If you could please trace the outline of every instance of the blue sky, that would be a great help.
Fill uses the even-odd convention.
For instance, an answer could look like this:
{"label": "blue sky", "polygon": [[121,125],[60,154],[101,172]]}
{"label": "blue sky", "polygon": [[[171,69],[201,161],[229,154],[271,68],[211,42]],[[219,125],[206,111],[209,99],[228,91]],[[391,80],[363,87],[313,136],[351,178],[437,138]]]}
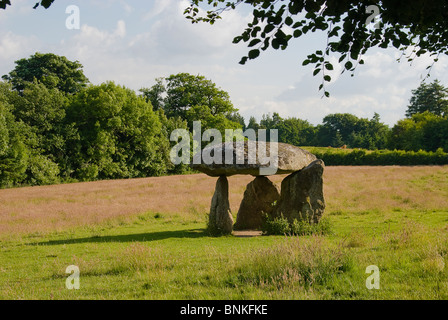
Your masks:
{"label": "blue sky", "polygon": [[[316,124],[320,123],[325,115],[338,112],[348,112],[361,117],[372,118],[375,112],[379,113],[383,122],[392,125],[404,116],[411,93],[419,84],[431,60],[428,56],[421,57],[411,65],[406,62],[396,63],[399,52],[393,49],[377,49],[370,52],[364,58],[366,64],[358,67],[353,78],[347,72],[339,77],[340,68],[336,67],[333,76],[334,80],[328,87],[332,97],[321,99],[322,93],[317,90],[321,80],[312,76],[312,66],[302,67],[301,63],[306,56],[325,45],[325,38],[323,34],[314,33],[291,43],[286,51],[267,50],[258,59],[250,61],[243,67],[237,63],[248,51],[244,44],[232,44],[233,37],[240,34],[251,17],[249,10],[238,10],[226,13],[221,20],[212,26],[205,24],[192,24],[182,15],[189,2],[185,0],[88,0],[78,1],[58,0],[48,9],[31,9],[36,0],[14,0],[12,6],[0,11],[0,75],[6,74],[14,68],[14,61],[29,56],[37,51],[54,53],[82,62],[87,77],[95,84],[110,80],[136,90],[154,85],[154,79],[181,72],[204,75],[230,94],[231,100],[247,121],[253,114],[259,121],[264,113],[279,112],[282,117],[298,117]],[[68,5],[77,5],[80,10],[81,29],[69,31],[64,24],[68,16],[65,12]],[[447,57],[443,55],[433,69],[430,81],[436,78],[448,86]]]}

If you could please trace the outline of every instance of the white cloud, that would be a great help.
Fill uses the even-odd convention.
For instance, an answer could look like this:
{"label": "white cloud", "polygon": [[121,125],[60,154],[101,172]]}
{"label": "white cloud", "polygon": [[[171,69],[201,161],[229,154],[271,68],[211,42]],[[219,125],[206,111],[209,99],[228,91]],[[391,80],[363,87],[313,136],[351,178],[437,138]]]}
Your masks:
{"label": "white cloud", "polygon": [[157,16],[163,12],[168,8],[173,5],[172,1],[168,0],[155,0],[153,5],[151,9],[143,16],[143,20],[146,21],[150,20]]}
{"label": "white cloud", "polygon": [[126,25],[124,21],[123,20],[119,20],[117,24],[117,28],[115,32],[115,33],[118,37],[123,38],[126,36]]}
{"label": "white cloud", "polygon": [[[411,66],[406,62],[396,63],[397,53],[393,50],[374,50],[364,57],[366,64],[358,66],[354,79],[347,72],[340,76],[341,68],[337,63],[337,57],[329,58],[336,70],[328,72],[333,79],[327,86],[332,98],[321,98],[322,92],[317,91],[321,80],[320,75],[312,77],[312,67],[301,67],[301,59],[326,43],[320,34],[312,34],[289,46],[287,50],[267,50],[257,59],[249,62],[244,66],[237,65],[240,58],[248,52],[244,44],[232,45],[232,39],[243,31],[251,17],[251,12],[228,11],[213,26],[206,24],[193,24],[183,16],[183,12],[190,2],[186,0],[127,1],[121,0],[93,1],[83,5],[82,12],[100,8],[95,19],[83,24],[80,31],[66,33],[59,39],[47,39],[48,33],[31,22],[24,36],[15,31],[16,25],[24,26],[25,32],[29,15],[42,15],[51,11],[33,12],[28,1],[16,0],[11,8],[1,13],[8,17],[0,22],[2,37],[0,41],[0,66],[2,74],[11,71],[15,60],[26,57],[37,51],[56,53],[81,62],[87,75],[94,84],[112,80],[136,90],[153,84],[155,78],[181,72],[205,75],[229,93],[234,104],[248,121],[251,114],[260,120],[263,113],[279,112],[282,117],[294,116],[306,119],[315,124],[320,123],[326,114],[340,112],[349,112],[361,117],[371,118],[374,112],[378,112],[385,123],[392,124],[404,116],[411,90],[418,86],[421,75],[426,76],[426,68],[432,61],[428,55],[417,58]],[[432,78],[438,78],[448,86],[448,58],[444,55],[432,70]],[[60,21],[55,21],[54,25],[60,27],[65,17],[62,10]]]}
{"label": "white cloud", "polygon": [[0,39],[0,67],[1,75],[8,73],[14,68],[14,62],[19,59],[33,54],[38,51],[44,48],[43,47],[35,36],[31,36],[27,37],[18,35],[8,30]]}
{"label": "white cloud", "polygon": [[[218,23],[212,26],[206,24],[192,25],[183,15],[184,8],[188,5],[188,1],[179,1],[167,0],[156,2],[151,11],[152,17],[151,25],[145,24],[150,28],[142,28],[137,33],[128,31],[128,25],[136,21],[119,20],[114,30],[104,30],[94,26],[83,24],[79,33],[61,43],[59,48],[54,50],[80,61],[83,65],[86,73],[93,83],[113,80],[137,90],[143,86],[152,86],[154,78],[180,72],[189,72],[195,74],[202,74],[219,84],[220,78],[225,83],[232,82],[236,85],[235,76],[241,73],[243,69],[236,63],[239,56],[243,54],[241,50],[231,45],[232,39],[243,27],[247,18],[241,17],[237,12],[227,13],[225,23]],[[232,87],[221,85],[224,90],[232,91]],[[229,55],[233,56],[233,61],[229,61]]]}
{"label": "white cloud", "polygon": [[[283,110],[285,116],[293,116],[302,118],[316,124],[321,122],[324,116],[330,113],[351,113],[361,117],[372,118],[374,111],[380,114],[382,121],[390,125],[404,117],[408,102],[411,95],[411,90],[416,88],[421,80],[420,75],[426,75],[426,67],[431,64],[432,58],[426,55],[416,59],[411,66],[405,62],[397,63],[396,58],[396,52],[392,50],[375,50],[364,57],[365,64],[358,67],[353,78],[346,72],[326,87],[331,93],[331,98],[320,98],[321,94],[316,94],[321,79],[317,76],[313,78],[309,76],[302,78],[282,91],[263,108],[267,111]],[[446,74],[440,71],[448,64],[448,60],[445,56],[433,67],[431,79],[438,78],[444,83],[448,83],[448,78]],[[340,72],[337,66],[335,72]]]}

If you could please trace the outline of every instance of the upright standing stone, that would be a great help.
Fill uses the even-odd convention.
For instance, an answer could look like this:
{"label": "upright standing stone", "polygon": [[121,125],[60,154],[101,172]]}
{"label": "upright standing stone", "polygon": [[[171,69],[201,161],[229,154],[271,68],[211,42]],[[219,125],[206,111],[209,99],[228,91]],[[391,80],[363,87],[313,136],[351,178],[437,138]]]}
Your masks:
{"label": "upright standing stone", "polygon": [[228,188],[228,181],[226,176],[220,176],[217,181],[214,194],[212,198],[209,219],[209,226],[210,230],[214,233],[221,234],[231,234],[233,227],[233,223],[234,223],[230,208],[228,196],[229,195]]}
{"label": "upright standing stone", "polygon": [[263,213],[270,215],[274,208],[272,204],[280,199],[280,193],[278,187],[266,177],[262,176],[258,176],[253,181],[248,184],[244,193],[244,197],[241,203],[237,216],[237,220],[234,228],[239,230],[248,229],[261,229],[263,221]]}
{"label": "upright standing stone", "polygon": [[318,223],[325,209],[325,203],[323,193],[323,180],[324,162],[321,160],[316,160],[305,168],[288,176],[282,181],[281,188],[281,194],[274,215],[279,217],[281,214],[291,222],[295,219],[300,220],[304,220],[313,223]]}

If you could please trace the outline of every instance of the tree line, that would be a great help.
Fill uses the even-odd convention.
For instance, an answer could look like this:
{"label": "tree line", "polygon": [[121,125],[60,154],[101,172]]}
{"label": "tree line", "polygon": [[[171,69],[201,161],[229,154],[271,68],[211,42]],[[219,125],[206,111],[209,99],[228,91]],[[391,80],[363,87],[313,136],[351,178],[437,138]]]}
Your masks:
{"label": "tree line", "polygon": [[216,128],[224,133],[224,129],[278,129],[279,141],[299,146],[324,146],[373,149],[393,149],[434,151],[441,148],[448,152],[448,125],[447,90],[437,80],[430,84],[423,84],[414,91],[405,118],[391,128],[381,122],[378,113],[371,119],[359,118],[351,114],[332,114],[325,117],[322,124],[315,126],[304,120],[295,117],[283,118],[277,113],[264,115],[259,122],[253,117],[246,122],[232,103],[229,94],[204,76],[182,73],[155,79],[155,84],[149,88],[142,88],[139,93],[111,81],[97,85],[91,84],[83,72],[81,63],[57,55],[36,53],[32,56],[16,61],[15,68],[0,81],[0,187],[6,187],[104,179],[118,179],[188,173],[190,169],[184,165],[172,165],[169,154],[174,142],[169,140],[172,130],[179,128],[191,129],[193,121],[201,120],[203,129]]}
{"label": "tree line", "polygon": [[299,146],[307,146],[360,148],[372,150],[385,149],[411,151],[436,151],[440,149],[448,152],[448,88],[444,87],[437,79],[430,84],[422,83],[417,89],[413,90],[406,113],[406,117],[395,124],[392,128],[381,122],[379,114],[375,113],[371,119],[363,118],[347,113],[337,113],[328,115],[323,118],[323,123],[315,126],[304,120],[295,117],[283,118],[277,113],[263,115],[259,124],[253,116],[249,120],[247,127],[257,129],[261,128],[270,129],[278,129],[279,141]]}

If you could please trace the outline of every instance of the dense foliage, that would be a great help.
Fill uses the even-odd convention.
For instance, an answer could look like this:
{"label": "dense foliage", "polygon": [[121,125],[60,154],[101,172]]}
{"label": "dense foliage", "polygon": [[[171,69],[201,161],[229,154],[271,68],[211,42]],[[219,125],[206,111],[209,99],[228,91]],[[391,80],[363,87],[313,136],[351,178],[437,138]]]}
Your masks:
{"label": "dense foliage", "polygon": [[8,84],[1,82],[0,103],[0,185],[4,187],[27,184],[46,184],[66,181],[127,178],[160,175],[180,171],[169,160],[170,143],[168,134],[175,128],[186,128],[186,123],[167,118],[161,111],[153,112],[151,104],[133,91],[110,82],[99,85],[92,85],[70,97],[55,88],[49,89],[39,82],[27,83],[21,95]]}
{"label": "dense foliage", "polygon": [[406,114],[407,117],[412,117],[414,114],[426,112],[427,111],[433,114],[440,116],[448,116],[448,89],[443,86],[438,80],[436,80],[429,84],[423,83],[416,89],[412,91],[413,94],[408,107]]}
{"label": "dense foliage", "polygon": [[176,129],[187,129],[196,120],[201,120],[203,128],[234,129],[243,127],[244,120],[233,106],[228,93],[220,89],[210,80],[202,76],[195,76],[185,73],[170,76],[165,79],[159,78],[153,87],[141,90],[142,96],[130,89],[110,82],[92,86],[84,74],[80,63],[58,55],[36,53],[30,57],[16,61],[16,67],[7,75],[3,76],[4,82],[0,82],[0,187],[46,184],[70,181],[85,181],[101,179],[114,179],[188,173],[189,169],[185,164],[175,165],[170,161],[170,151],[175,142],[170,141],[171,132]]}
{"label": "dense foliage", "polygon": [[156,79],[156,83],[150,88],[142,88],[140,91],[145,97],[157,110],[161,109],[169,118],[178,118],[187,121],[189,128],[192,128],[193,121],[201,120],[202,129],[216,128],[223,133],[225,129],[236,129],[244,127],[244,120],[237,112],[233,105],[227,92],[217,87],[215,83],[201,75],[193,75],[186,73],[181,73],[165,78],[160,78]]}
{"label": "dense foliage", "polygon": [[323,120],[323,124],[314,126],[307,121],[292,117],[285,119],[281,118],[277,112],[272,115],[264,115],[259,125],[254,118],[249,121],[248,128],[259,129],[277,129],[278,133],[279,141],[299,146],[324,146],[341,147],[345,145],[347,147],[373,149],[381,149],[387,146],[390,130],[388,126],[380,122],[379,116],[377,113],[371,120],[357,117],[351,114],[331,114],[326,116]]}
{"label": "dense foliage", "polygon": [[50,53],[44,54],[36,53],[29,58],[26,58],[16,61],[16,67],[7,75],[1,77],[12,84],[13,89],[21,93],[24,89],[27,83],[37,80],[43,84],[49,89],[56,88],[65,93],[72,94],[78,92],[87,85],[88,81],[82,70],[82,65],[77,61],[69,61],[66,57],[57,55]]}
{"label": "dense foliage", "polygon": [[[375,47],[382,48],[395,47],[410,61],[429,51],[437,62],[439,54],[448,54],[448,5],[446,0],[398,0],[369,1],[339,0],[319,0],[315,1],[297,0],[280,1],[276,0],[191,0],[190,5],[185,11],[186,17],[194,23],[202,21],[213,24],[226,10],[234,10],[238,5],[253,9],[252,18],[240,35],[234,38],[234,43],[246,42],[249,49],[248,54],[241,59],[240,63],[244,64],[250,59],[256,59],[264,51],[270,47],[285,50],[292,40],[299,39],[311,32],[324,32],[327,37],[326,46],[318,49],[303,61],[303,65],[314,64],[313,75],[322,74],[322,83],[318,89],[324,89],[324,94],[329,97],[329,92],[325,90],[325,83],[332,80],[328,72],[335,68],[328,57],[337,55],[344,71],[353,71],[357,65],[365,63],[362,58],[368,50]],[[199,8],[206,9],[205,13]]]}
{"label": "dense foliage", "polygon": [[266,215],[262,228],[263,233],[267,235],[300,235],[298,236],[307,235],[328,235],[333,233],[333,227],[328,219],[324,217],[317,223],[311,223],[305,220],[300,220],[295,219],[292,221],[290,221],[282,215],[279,217],[274,217],[272,218]]}

